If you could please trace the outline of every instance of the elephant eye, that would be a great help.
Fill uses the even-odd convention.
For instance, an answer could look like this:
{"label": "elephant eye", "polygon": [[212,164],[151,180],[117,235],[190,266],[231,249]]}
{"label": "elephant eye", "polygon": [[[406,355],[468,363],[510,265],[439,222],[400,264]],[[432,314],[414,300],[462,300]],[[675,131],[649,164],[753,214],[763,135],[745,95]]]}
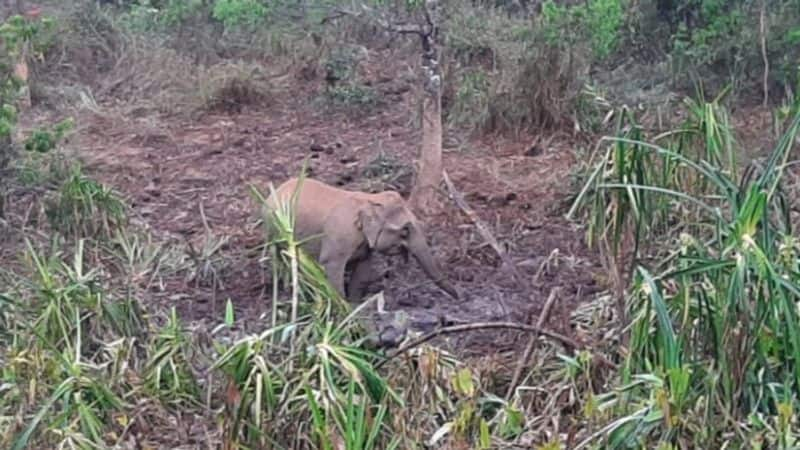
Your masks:
{"label": "elephant eye", "polygon": [[409,237],[410,233],[410,226],[411,225],[407,224],[400,229],[400,234],[402,238],[406,238]]}

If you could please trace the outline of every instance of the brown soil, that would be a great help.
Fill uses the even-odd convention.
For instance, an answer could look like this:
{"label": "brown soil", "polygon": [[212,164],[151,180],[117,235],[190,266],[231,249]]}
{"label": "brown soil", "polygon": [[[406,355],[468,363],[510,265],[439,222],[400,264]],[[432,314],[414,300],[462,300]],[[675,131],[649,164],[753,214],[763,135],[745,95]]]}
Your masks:
{"label": "brown soil", "polygon": [[[260,228],[255,227],[255,203],[248,192],[250,183],[266,194],[270,182],[276,185],[299,173],[304,159],[309,158],[312,177],[350,189],[379,189],[386,185],[363,174],[380,153],[410,166],[416,157],[421,134],[412,123],[413,90],[392,80],[389,69],[372,73],[374,86],[389,102],[363,114],[330,111],[318,105],[313,83],[298,82],[256,105],[234,108],[235,113],[209,113],[196,120],[162,120],[156,127],[127,117],[122,127],[117,119],[96,115],[79,118],[85,129],[76,144],[89,173],[125,194],[137,215],[161,238],[189,242],[198,249],[208,233],[231,238],[220,254],[224,263],[217,285],[188,281],[182,273],[168,277],[162,287],[151,290],[151,302],[176,307],[186,320],[221,321],[224,301],[230,298],[237,310],[237,319],[249,328],[264,322],[257,318],[267,310],[271,290],[259,262],[256,248],[261,242]],[[593,273],[599,268],[594,257],[584,246],[582,233],[563,219],[565,194],[569,192],[570,169],[574,162],[573,139],[565,135],[543,139],[526,136],[512,140],[494,136],[468,140],[457,148],[445,148],[445,167],[454,184],[508,252],[524,277],[519,284],[501,267],[498,255],[485,243],[465,214],[443,194],[440,211],[424,219],[435,251],[449,275],[465,296],[457,303],[428,282],[413,260],[406,266],[390,260],[383,286],[388,310],[407,310],[416,329],[428,329],[442,322],[508,320],[530,323],[553,288],[560,287],[560,297],[548,327],[566,332],[568,312],[598,289]],[[519,333],[471,333],[469,339],[487,344],[496,350],[521,348]],[[399,176],[400,191],[408,191],[411,179]],[[485,352],[485,345],[470,347]],[[204,213],[209,230],[203,224]]]}

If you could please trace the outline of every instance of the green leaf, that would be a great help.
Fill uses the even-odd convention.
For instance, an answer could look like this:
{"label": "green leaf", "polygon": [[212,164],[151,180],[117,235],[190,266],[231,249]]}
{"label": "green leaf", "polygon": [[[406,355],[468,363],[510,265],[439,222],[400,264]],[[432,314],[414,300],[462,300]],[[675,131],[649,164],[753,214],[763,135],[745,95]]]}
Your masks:
{"label": "green leaf", "polygon": [[473,382],[472,375],[471,371],[467,368],[461,368],[454,376],[453,381],[453,386],[456,392],[466,397],[472,397],[475,392],[475,387]]}
{"label": "green leaf", "polygon": [[491,445],[491,435],[488,424],[485,420],[481,419],[479,427],[480,429],[479,448],[483,450],[484,449],[489,449]]}
{"label": "green leaf", "polygon": [[499,432],[501,437],[505,439],[514,439],[522,433],[525,420],[524,412],[510,405],[505,406],[505,418],[501,425]]}
{"label": "green leaf", "polygon": [[235,319],[234,318],[234,310],[232,302],[230,298],[229,297],[226,303],[225,316],[225,324],[230,327],[234,324]]}

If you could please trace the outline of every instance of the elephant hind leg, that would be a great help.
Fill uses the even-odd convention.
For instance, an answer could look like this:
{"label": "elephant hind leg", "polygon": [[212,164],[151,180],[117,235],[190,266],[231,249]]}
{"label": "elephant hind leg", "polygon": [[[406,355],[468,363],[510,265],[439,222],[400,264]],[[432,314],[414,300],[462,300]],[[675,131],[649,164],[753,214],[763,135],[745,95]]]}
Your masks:
{"label": "elephant hind leg", "polygon": [[374,262],[370,256],[353,264],[353,268],[350,277],[347,296],[352,301],[359,301],[366,295],[369,285],[381,279],[381,275],[374,270]]}

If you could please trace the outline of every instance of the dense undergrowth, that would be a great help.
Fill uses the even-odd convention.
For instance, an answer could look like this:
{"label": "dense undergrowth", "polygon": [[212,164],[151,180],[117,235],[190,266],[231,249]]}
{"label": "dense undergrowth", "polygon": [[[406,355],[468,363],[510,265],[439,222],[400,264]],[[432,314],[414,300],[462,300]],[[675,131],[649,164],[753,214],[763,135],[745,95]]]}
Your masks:
{"label": "dense undergrowth", "polygon": [[592,400],[595,411],[612,411],[616,417],[604,428],[611,446],[616,448],[656,441],[666,448],[720,448],[724,447],[795,448],[797,436],[793,429],[797,403],[798,311],[795,305],[800,292],[797,271],[794,200],[787,196],[783,176],[790,168],[790,156],[800,125],[800,115],[794,115],[785,125],[785,133],[768,156],[741,170],[735,159],[740,152],[725,112],[717,102],[703,103],[688,102],[689,119],[681,128],[655,136],[646,136],[628,111],[620,115],[617,136],[607,139],[596,155],[597,165],[576,202],[573,212],[586,208],[589,238],[606,251],[610,270],[626,273],[631,281],[630,293],[619,306],[622,315],[630,318],[628,353],[619,375],[619,387]]}
{"label": "dense undergrowth", "polygon": [[[451,448],[502,448],[514,445],[544,448],[795,448],[800,368],[800,317],[796,305],[800,289],[793,189],[787,180],[800,120],[795,92],[797,11],[787,2],[764,2],[763,15],[771,26],[761,34],[772,69],[765,77],[767,89],[784,101],[774,115],[780,138],[767,157],[743,167],[737,160],[742,150],[722,100],[687,100],[682,106],[684,121],[669,131],[639,125],[636,110],[613,103],[590,84],[589,71],[624,56],[625,47],[667,53],[678,83],[687,73],[704,74],[742,90],[762,75],[761,50],[752,44],[755,2],[642,2],[638,11],[614,0],[603,0],[572,7],[546,2],[536,18],[478,6],[452,9],[446,16],[446,115],[452,127],[487,132],[569,127],[612,134],[600,141],[581,180],[571,215],[587,227],[587,240],[602,251],[615,289],[574,312],[573,322],[599,338],[593,348],[570,355],[542,338],[519,386],[498,385],[480,376],[481,370],[434,346],[421,346],[395,359],[371,348],[358,314],[377,298],[352,312],[329,287],[318,265],[293,241],[291,205],[266,218],[271,232],[262,253],[276,289],[258,334],[243,335],[230,303],[210,330],[183,325],[174,311],[152,310],[142,299],[166,272],[187,272],[195,279],[216,277],[213,255],[221,243],[212,239],[200,255],[163,244],[144,227],[129,220],[129,209],[120,194],[91,178],[64,150],[64,139],[76,125],[68,121],[30,131],[12,147],[19,87],[10,72],[23,47],[32,50],[32,100],[60,109],[65,103],[124,121],[133,116],[194,114],[269,102],[271,90],[280,88],[280,70],[272,74],[255,62],[262,57],[329,85],[316,99],[331,108],[386,108],[365,78],[362,48],[394,39],[378,28],[343,16],[330,17],[326,2],[311,2],[300,17],[284,2],[171,0],[160,2],[124,2],[115,9],[77,0],[55,21],[14,17],[4,24],[0,116],[2,196],[31,204],[6,216],[1,227],[19,246],[19,263],[0,269],[0,447],[5,448],[129,448],[211,443],[229,448],[385,449],[447,445]],[[640,47],[657,33],[667,33],[667,47]],[[597,363],[599,355],[620,365],[615,373]],[[615,321],[603,320],[597,310],[616,307]],[[667,28],[652,26],[655,17],[666,17]],[[356,43],[344,51],[338,40]]]}

